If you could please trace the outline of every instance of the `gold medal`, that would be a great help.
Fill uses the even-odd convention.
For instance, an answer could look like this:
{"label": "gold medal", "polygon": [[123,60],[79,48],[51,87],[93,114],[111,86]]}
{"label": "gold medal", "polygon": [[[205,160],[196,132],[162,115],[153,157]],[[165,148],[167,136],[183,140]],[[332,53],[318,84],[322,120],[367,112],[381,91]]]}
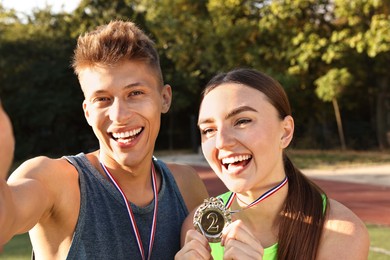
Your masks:
{"label": "gold medal", "polygon": [[195,213],[194,217],[193,222],[195,229],[201,233],[207,238],[209,242],[220,242],[223,228],[231,223],[231,215],[230,211],[226,209],[223,202],[221,198],[210,197],[209,199],[205,199],[202,205],[199,206]]}

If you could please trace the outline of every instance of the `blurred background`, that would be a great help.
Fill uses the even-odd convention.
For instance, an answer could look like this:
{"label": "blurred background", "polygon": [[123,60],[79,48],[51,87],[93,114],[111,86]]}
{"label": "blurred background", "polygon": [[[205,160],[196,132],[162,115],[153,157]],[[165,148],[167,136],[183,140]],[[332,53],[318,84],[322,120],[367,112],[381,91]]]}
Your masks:
{"label": "blurred background", "polygon": [[0,93],[3,103],[13,122],[16,139],[16,161],[43,154],[53,156],[91,150],[97,147],[96,139],[84,118],[81,105],[83,98],[77,79],[70,67],[70,62],[78,35],[96,26],[114,19],[132,20],[145,30],[155,42],[160,55],[165,82],[173,86],[174,98],[170,112],[164,116],[156,150],[198,149],[199,139],[196,123],[200,92],[208,80],[218,72],[238,67],[252,67],[267,73],[280,81],[289,96],[296,122],[295,138],[292,147],[297,149],[386,150],[390,144],[390,0],[283,0],[243,1],[233,0],[109,0],[42,1],[0,0]]}

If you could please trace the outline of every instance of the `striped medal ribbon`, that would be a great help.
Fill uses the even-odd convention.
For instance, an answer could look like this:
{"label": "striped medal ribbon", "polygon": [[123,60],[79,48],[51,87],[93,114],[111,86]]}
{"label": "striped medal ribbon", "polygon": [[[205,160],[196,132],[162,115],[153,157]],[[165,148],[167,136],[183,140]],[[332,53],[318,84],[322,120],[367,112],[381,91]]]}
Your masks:
{"label": "striped medal ribbon", "polygon": [[[121,194],[124,201],[126,205],[128,213],[137,242],[139,250],[142,256],[142,259],[145,260],[146,259],[145,255],[145,251],[143,247],[141,238],[135,219],[131,206],[126,196],[121,188],[115,179],[111,174],[104,164],[100,162],[101,166],[106,174]],[[158,201],[157,187],[156,174],[155,169],[153,163],[151,164],[152,172],[152,184],[154,196],[154,202],[155,200],[154,206],[153,219],[151,232],[150,234],[149,249],[147,257],[148,260],[150,259],[156,230],[157,215]]]}
{"label": "striped medal ribbon", "polygon": [[[287,175],[280,183],[269,190],[263,194],[254,201],[247,205],[246,207],[239,210],[236,210],[230,212],[232,213],[236,213],[243,210],[247,209],[256,205],[278,191],[279,190],[288,182],[288,180]],[[237,193],[232,192],[226,204],[226,209],[229,209],[237,195],[235,194]]]}

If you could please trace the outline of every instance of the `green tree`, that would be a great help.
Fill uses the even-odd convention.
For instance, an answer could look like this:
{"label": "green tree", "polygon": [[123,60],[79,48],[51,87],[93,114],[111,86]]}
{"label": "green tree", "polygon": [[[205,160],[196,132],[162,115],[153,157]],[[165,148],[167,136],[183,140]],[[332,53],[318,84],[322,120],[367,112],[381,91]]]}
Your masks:
{"label": "green tree", "polygon": [[296,137],[301,140],[297,143],[314,145],[321,147],[331,144],[333,135],[329,135],[330,122],[330,116],[315,94],[314,81],[328,69],[324,65],[321,58],[326,49],[327,41],[331,34],[332,26],[328,18],[331,11],[329,7],[331,1],[315,1],[299,0],[297,1],[256,1],[259,12],[257,43],[258,58],[262,60],[263,66],[282,82],[288,93],[293,107],[297,126]]}
{"label": "green tree", "polygon": [[[94,138],[84,120],[80,106],[82,95],[76,79],[69,66],[77,36],[94,27],[113,19],[133,20],[154,39],[160,55],[165,81],[173,86],[174,94],[173,106],[168,116],[163,118],[159,141],[165,147],[176,148],[188,145],[189,134],[196,132],[194,121],[198,110],[200,91],[207,81],[218,72],[238,67],[252,67],[263,71],[279,79],[289,95],[297,125],[297,142],[311,148],[330,148],[339,143],[337,136],[337,123],[340,134],[340,121],[334,120],[335,102],[333,110],[328,102],[317,102],[327,93],[338,90],[334,96],[343,118],[342,125],[349,148],[371,147],[377,143],[382,149],[387,147],[386,134],[390,128],[386,106],[390,105],[388,68],[390,33],[389,0],[348,1],[336,0],[293,0],[280,1],[258,0],[160,0],[122,0],[116,1],[82,0],[79,7],[71,14],[63,13],[53,14],[49,7],[42,10],[35,10],[33,15],[20,18],[11,10],[6,10],[0,5],[0,91],[15,123],[18,147],[25,146],[23,153],[30,154],[75,150],[93,145]],[[343,67],[354,77],[350,84],[341,83],[337,75]],[[71,136],[71,140],[64,142],[59,141],[65,136]],[[72,123],[61,128],[61,122]],[[331,82],[332,88],[325,85],[325,81]],[[57,142],[54,150],[48,147]],[[38,140],[47,140],[43,146]],[[25,133],[35,137],[30,138]]]}
{"label": "green tree", "polygon": [[[389,42],[390,32],[389,1],[385,0],[359,1],[272,1],[262,7],[263,16],[258,25],[271,44],[259,48],[264,54],[269,53],[269,61],[275,60],[274,71],[280,70],[296,76],[300,83],[296,91],[302,93],[307,93],[304,97],[309,97],[312,102],[302,102],[301,111],[306,107],[315,117],[311,116],[311,120],[318,120],[321,116],[321,110],[313,98],[315,81],[333,68],[347,68],[354,78],[354,82],[339,96],[346,112],[350,111],[349,116],[350,121],[356,115],[364,115],[366,111],[376,111],[376,117],[368,115],[364,118],[354,118],[361,121],[377,118],[375,128],[377,132],[379,147],[384,148],[386,144],[385,139],[385,134],[389,126],[385,117],[389,113],[385,109],[389,78],[387,71],[389,58]],[[369,101],[367,110],[367,97],[374,101]]]}
{"label": "green tree", "polygon": [[81,106],[82,94],[78,86],[77,80],[70,67],[70,60],[75,42],[70,36],[69,15],[65,14],[54,14],[48,9],[35,10],[32,15],[19,19],[6,20],[1,22],[2,33],[0,40],[0,52],[2,58],[0,64],[0,91],[5,105],[12,119],[16,138],[16,159],[22,159],[39,154],[52,155],[87,147],[90,139],[89,129],[84,121]]}
{"label": "green tree", "polygon": [[317,96],[322,100],[326,102],[332,102],[334,110],[336,120],[338,128],[339,137],[342,150],[346,150],[347,146],[345,140],[344,133],[340,111],[337,99],[342,95],[343,89],[349,85],[352,80],[352,76],[345,67],[341,69],[332,69],[328,71],[325,75],[319,78],[315,81],[316,87],[317,85],[316,92]]}
{"label": "green tree", "polygon": [[384,149],[389,147],[389,143],[386,139],[386,134],[390,129],[390,122],[387,116],[390,112],[386,107],[389,102],[389,94],[390,94],[388,66],[390,59],[390,4],[389,0],[349,1],[336,0],[334,3],[333,21],[335,28],[331,36],[327,51],[323,56],[323,60],[331,66],[339,66],[348,67],[348,70],[354,73],[354,84],[363,88],[367,94],[368,98],[373,100],[372,104],[370,109],[373,111],[374,124],[376,129],[377,141],[380,148]]}
{"label": "green tree", "polygon": [[135,1],[129,0],[117,0],[113,1],[99,0],[81,0],[80,4],[73,13],[73,17],[72,24],[73,24],[72,37],[77,38],[81,34],[99,25],[105,24],[114,19],[129,20],[133,21],[140,25],[143,29],[147,29],[145,27],[143,16],[141,12],[137,10],[138,6]]}

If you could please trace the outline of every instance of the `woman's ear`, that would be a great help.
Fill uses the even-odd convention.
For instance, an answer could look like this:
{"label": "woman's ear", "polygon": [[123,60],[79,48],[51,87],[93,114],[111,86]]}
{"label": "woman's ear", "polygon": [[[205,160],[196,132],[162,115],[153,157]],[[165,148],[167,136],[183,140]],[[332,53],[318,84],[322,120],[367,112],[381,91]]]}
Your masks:
{"label": "woman's ear", "polygon": [[171,104],[172,98],[172,90],[170,85],[166,84],[165,86],[164,84],[161,95],[162,99],[162,113],[167,113],[169,110]]}
{"label": "woman's ear", "polygon": [[294,118],[293,120],[292,116],[289,115],[284,118],[282,123],[283,129],[283,133],[281,138],[280,147],[281,148],[283,149],[287,147],[290,143],[293,137],[294,131]]}

